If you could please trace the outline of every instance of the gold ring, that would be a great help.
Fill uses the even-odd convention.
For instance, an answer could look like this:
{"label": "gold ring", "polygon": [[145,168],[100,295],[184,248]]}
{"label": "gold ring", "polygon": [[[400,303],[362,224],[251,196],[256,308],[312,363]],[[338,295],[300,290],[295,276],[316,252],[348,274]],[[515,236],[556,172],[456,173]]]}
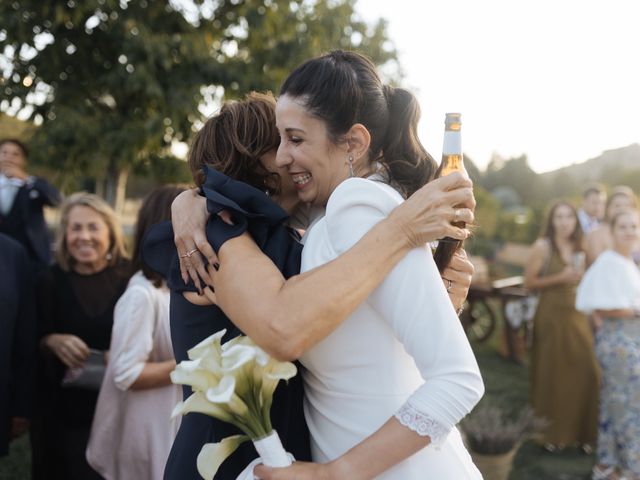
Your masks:
{"label": "gold ring", "polygon": [[180,255],[180,258],[190,258],[194,253],[198,251],[198,249],[197,248],[190,251],[185,253],[185,254]]}

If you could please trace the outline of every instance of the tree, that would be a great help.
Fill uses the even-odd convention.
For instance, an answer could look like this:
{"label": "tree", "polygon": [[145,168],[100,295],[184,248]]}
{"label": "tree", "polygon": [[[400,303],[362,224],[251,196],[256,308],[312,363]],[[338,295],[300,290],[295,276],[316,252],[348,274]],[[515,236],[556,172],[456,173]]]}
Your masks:
{"label": "tree", "polygon": [[526,154],[521,156],[504,160],[496,155],[492,158],[482,179],[482,186],[491,191],[495,190],[497,187],[508,186],[514,189],[518,193],[524,205],[530,205],[538,199],[541,183],[539,175],[529,167]]}
{"label": "tree", "polygon": [[384,21],[371,27],[359,20],[354,11],[354,0],[233,0],[229,1],[113,0],[50,2],[38,0],[0,2],[0,68],[4,69],[0,83],[0,110],[32,119],[39,126],[32,140],[32,158],[58,171],[58,183],[69,186],[79,177],[95,178],[98,191],[119,208],[123,203],[127,178],[132,169],[146,169],[174,162],[171,145],[189,138],[204,118],[198,106],[243,94],[251,90],[275,90],[290,70],[303,60],[333,48],[361,49],[379,64],[396,61],[396,51],[387,39]]}

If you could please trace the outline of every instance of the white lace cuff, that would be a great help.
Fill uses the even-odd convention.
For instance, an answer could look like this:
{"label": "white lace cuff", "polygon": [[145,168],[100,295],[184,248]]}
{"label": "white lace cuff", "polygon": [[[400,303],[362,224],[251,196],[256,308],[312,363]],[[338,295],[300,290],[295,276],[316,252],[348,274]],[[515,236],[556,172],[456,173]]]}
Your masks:
{"label": "white lace cuff", "polygon": [[407,401],[398,411],[395,416],[401,424],[414,431],[421,436],[429,436],[431,439],[431,444],[437,448],[441,446],[448,436],[449,430],[444,427],[432,418],[416,409]]}

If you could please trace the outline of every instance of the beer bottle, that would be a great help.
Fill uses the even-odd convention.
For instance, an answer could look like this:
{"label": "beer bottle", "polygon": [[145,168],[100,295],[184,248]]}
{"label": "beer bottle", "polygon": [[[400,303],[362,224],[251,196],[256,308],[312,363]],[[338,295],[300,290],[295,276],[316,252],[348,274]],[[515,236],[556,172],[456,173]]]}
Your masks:
{"label": "beer bottle", "polygon": [[[467,176],[468,175],[464,166],[461,139],[461,113],[447,113],[445,120],[445,128],[441,163],[436,173],[436,177],[444,176],[457,171],[462,173]],[[462,241],[448,237],[439,240],[438,245],[434,253],[434,259],[438,268],[441,273],[449,264],[453,255],[462,245]],[[465,228],[465,222],[454,222],[455,227]]]}

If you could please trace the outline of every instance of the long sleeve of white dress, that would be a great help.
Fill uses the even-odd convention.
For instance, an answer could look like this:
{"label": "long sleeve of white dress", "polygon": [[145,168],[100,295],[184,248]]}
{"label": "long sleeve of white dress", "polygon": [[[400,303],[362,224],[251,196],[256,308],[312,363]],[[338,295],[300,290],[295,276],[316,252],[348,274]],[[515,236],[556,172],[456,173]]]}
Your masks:
{"label": "long sleeve of white dress", "polygon": [[[428,248],[411,250],[396,266],[369,298],[368,303],[384,318],[417,366],[424,382],[409,398],[403,407],[396,413],[396,417],[404,425],[422,435],[429,435],[436,446],[445,439],[448,433],[476,404],[484,393],[482,378],[474,355]],[[377,223],[386,217],[402,200],[401,196],[388,185],[369,180],[353,178],[343,182],[333,193],[327,207],[326,220],[327,235],[334,252],[339,255],[351,247]]]}
{"label": "long sleeve of white dress", "polygon": [[114,382],[119,389],[124,391],[130,388],[142,371],[153,348],[153,340],[157,311],[152,293],[148,288],[153,288],[150,283],[137,282],[129,287],[117,302],[114,312],[114,323],[111,343],[110,360],[113,364]]}

